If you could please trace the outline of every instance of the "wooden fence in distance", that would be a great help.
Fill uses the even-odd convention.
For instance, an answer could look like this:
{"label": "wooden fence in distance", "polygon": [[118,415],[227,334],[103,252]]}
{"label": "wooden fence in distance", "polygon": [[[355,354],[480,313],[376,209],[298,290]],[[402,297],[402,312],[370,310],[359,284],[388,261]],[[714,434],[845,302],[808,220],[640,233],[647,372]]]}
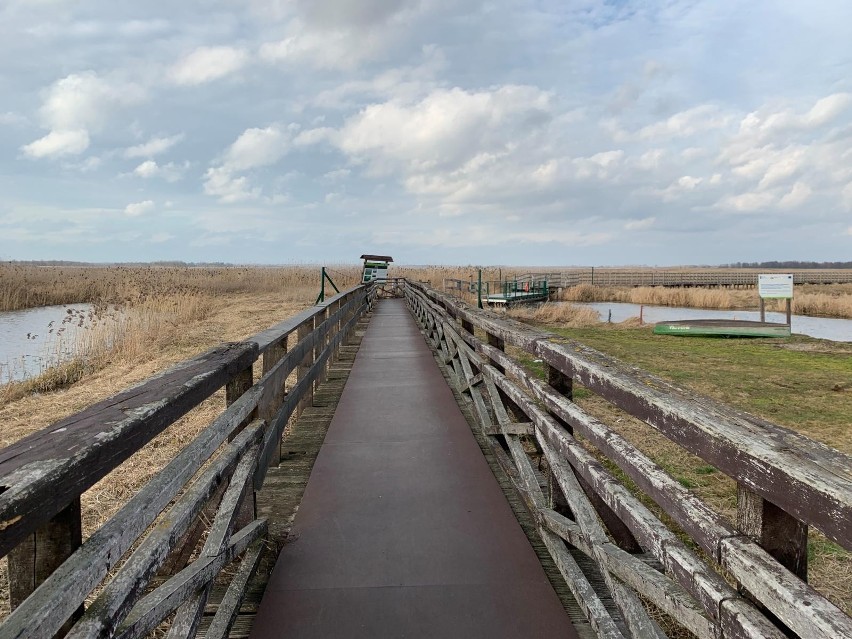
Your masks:
{"label": "wooden fence in distance", "polygon": [[[30,436],[0,451],[0,557],[8,556],[12,613],[0,626],[0,637],[137,637],[146,636],[174,613],[167,637],[194,637],[213,583],[236,558],[242,557],[205,636],[227,638],[245,591],[264,551],[267,522],[256,518],[255,492],[261,487],[268,467],[279,463],[281,434],[290,417],[309,404],[315,385],[324,380],[329,362],[376,296],[372,287],[358,286],[244,341],[220,346]],[[82,541],[80,495],[182,416],[224,386],[227,408],[110,519]],[[92,603],[84,609],[84,601],[98,586],[103,586]],[[299,380],[289,388],[284,383],[294,370]],[[260,369],[255,383],[255,362]]]}
{"label": "wooden fence in distance", "polygon": [[[591,268],[566,270],[556,273],[548,273],[548,282],[554,287],[564,288],[585,284],[600,286],[627,287],[649,286],[676,287],[722,287],[757,288],[758,274],[770,272],[758,269],[681,269],[677,270],[657,269],[622,269]],[[806,269],[782,271],[793,274],[795,285],[808,284],[835,284],[852,283],[852,269],[814,270]]]}
{"label": "wooden fence in distance", "polygon": [[[599,637],[665,637],[642,603],[647,600],[700,639],[735,637],[761,639],[795,636],[805,639],[852,637],[852,620],[807,583],[807,530],[812,525],[846,549],[852,549],[852,458],[788,430],[710,400],[689,395],[658,378],[629,367],[581,344],[470,308],[462,302],[420,285],[406,286],[407,302],[450,372],[461,395],[469,399],[483,433],[535,519],[543,541]],[[735,480],[739,486],[737,522],[731,522],[713,510],[612,429],[572,402],[574,380],[619,408],[639,418],[676,443]],[[615,465],[666,513],[692,544],[687,544],[601,463],[587,445]],[[583,552],[596,563],[620,614],[611,614],[564,542]],[[548,374],[544,382],[505,353],[508,344],[542,361]],[[536,470],[545,467],[545,478]]]}
{"label": "wooden fence in distance", "polygon": [[[550,272],[543,271],[512,276],[506,281],[525,283],[546,279],[549,289],[567,288],[580,285],[588,285],[618,287],[700,287],[757,288],[758,274],[770,271],[755,269],[649,269],[577,268]],[[817,270],[813,269],[791,270],[782,271],[793,274],[795,285],[810,284],[852,284],[852,269]],[[477,284],[474,273],[469,280],[453,279],[443,279],[443,290],[475,293]]]}

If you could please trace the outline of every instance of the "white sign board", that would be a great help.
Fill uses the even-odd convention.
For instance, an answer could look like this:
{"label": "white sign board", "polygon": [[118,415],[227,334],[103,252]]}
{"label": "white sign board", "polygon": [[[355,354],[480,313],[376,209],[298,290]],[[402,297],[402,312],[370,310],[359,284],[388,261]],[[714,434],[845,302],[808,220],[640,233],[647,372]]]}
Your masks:
{"label": "white sign board", "polygon": [[793,295],[793,274],[760,274],[758,277],[758,289],[760,298],[769,299],[792,299]]}

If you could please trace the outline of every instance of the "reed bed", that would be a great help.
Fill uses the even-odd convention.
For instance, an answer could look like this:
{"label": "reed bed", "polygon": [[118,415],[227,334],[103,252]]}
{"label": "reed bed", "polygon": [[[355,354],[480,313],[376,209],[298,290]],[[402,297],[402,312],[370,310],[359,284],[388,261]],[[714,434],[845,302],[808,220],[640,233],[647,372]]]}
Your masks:
{"label": "reed bed", "polygon": [[[752,289],[686,288],[642,287],[629,288],[601,287],[588,284],[563,289],[561,300],[586,303],[595,302],[627,302],[637,304],[728,310],[733,309],[757,309],[759,301],[756,291]],[[792,304],[793,313],[803,315],[843,318],[852,318],[852,288],[848,285],[827,285],[823,286],[803,286],[796,289]],[[766,306],[768,310],[784,311],[785,300],[769,300]]]}
{"label": "reed bed", "polygon": [[[288,288],[319,288],[320,267],[299,266],[277,267],[208,267],[114,266],[41,266],[3,262],[0,266],[0,312],[43,306],[77,303],[88,303],[106,305],[122,305],[133,304],[154,295],[160,296],[172,294],[204,294],[218,296],[236,293],[274,293],[284,291]],[[360,271],[357,266],[347,265],[334,269],[342,281],[337,286],[354,283]]]}
{"label": "reed bed", "polygon": [[[319,287],[319,273],[275,293],[237,292],[226,295],[195,292],[152,294],[134,303],[101,309],[95,323],[85,331],[77,346],[79,350],[73,359],[48,370],[39,378],[0,387],[0,419],[4,424],[0,437],[1,448],[112,395],[173,365],[225,341],[242,340],[313,304]],[[82,496],[84,538],[109,518],[224,409],[224,391],[219,391],[179,420]],[[0,620],[9,613],[6,562],[0,562]]]}
{"label": "reed bed", "polygon": [[507,314],[511,317],[523,321],[575,328],[580,328],[598,325],[600,320],[597,312],[590,308],[561,303],[545,303],[540,305],[530,306],[518,306],[508,309]]}
{"label": "reed bed", "polygon": [[[852,318],[852,294],[844,294],[832,295],[824,293],[801,293],[794,296],[792,303],[792,313],[803,315],[843,318]],[[781,310],[783,303],[775,303],[776,310]]]}

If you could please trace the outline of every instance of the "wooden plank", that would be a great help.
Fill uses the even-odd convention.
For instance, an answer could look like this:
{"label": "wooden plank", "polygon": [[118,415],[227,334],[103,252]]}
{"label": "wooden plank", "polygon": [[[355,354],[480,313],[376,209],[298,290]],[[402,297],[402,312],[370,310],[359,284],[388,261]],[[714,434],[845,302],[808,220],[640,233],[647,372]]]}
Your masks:
{"label": "wooden plank", "polygon": [[[666,567],[667,571],[699,601],[708,615],[717,620],[720,602],[728,598],[741,598],[722,578],[699,559],[633,495],[610,475],[608,471],[563,429],[556,427],[546,414],[530,402],[516,387],[490,367],[485,367],[484,374],[498,385],[517,403],[524,406],[527,413],[536,424],[538,431],[559,453],[565,457],[628,526],[644,548],[650,549]],[[754,635],[754,639],[783,636],[757,611],[747,607],[743,613],[751,625],[762,628],[763,635]]]}
{"label": "wooden plank", "polygon": [[[645,456],[601,423],[587,415],[578,407],[553,393],[546,385],[528,375],[516,364],[506,361],[507,368],[549,409],[561,415],[619,466],[645,492],[654,498],[702,547],[721,564],[726,563],[722,554],[723,540],[737,536],[737,531],[727,522]],[[766,569],[762,558],[764,551],[754,543],[745,542],[737,547],[743,556],[729,563],[731,572],[739,579],[741,569],[744,579],[776,582],[777,570]],[[832,614],[833,606],[820,594],[806,585],[798,585],[793,590],[798,593],[803,586],[809,600],[820,601],[820,605],[813,607],[813,615]],[[781,619],[791,612],[781,609],[772,609]],[[751,612],[739,613],[737,618],[746,619]]]}
{"label": "wooden plank", "polygon": [[[569,424],[619,466],[637,485],[666,511],[704,550],[718,561],[719,540],[728,536],[737,535],[737,531],[717,513],[711,509],[639,450],[605,425],[528,373],[520,366],[503,355],[501,361],[505,367],[520,384],[553,415],[559,416],[561,421]],[[488,347],[483,345],[481,349],[494,355]]]}
{"label": "wooden plank", "polygon": [[[81,499],[77,498],[45,525],[40,528],[22,543],[12,550],[8,557],[8,570],[10,605],[12,612],[18,607],[70,557],[82,543]],[[83,613],[83,605],[80,601],[78,608],[72,612],[68,621],[55,631],[51,636],[63,636]]]}
{"label": "wooden plank", "polygon": [[[215,557],[224,551],[229,542],[233,528],[241,512],[257,462],[259,446],[254,446],[244,455],[230,479],[229,484],[212,524],[207,538],[200,554],[201,557]],[[179,639],[183,637],[195,637],[212,585],[211,581],[192,595],[178,610],[173,620],[167,636],[170,639]]]}
{"label": "wooden plank", "polygon": [[722,555],[724,567],[730,570],[749,593],[770,609],[783,623],[801,636],[810,639],[832,639],[840,637],[852,637],[852,620],[839,609],[796,576],[778,564],[769,553],[756,549],[749,539],[740,537],[722,540]]}
{"label": "wooden plank", "polygon": [[[578,521],[598,542],[605,540],[606,536],[567,463],[562,461],[551,449],[549,460],[554,471]],[[660,629],[648,616],[638,599],[633,594],[604,571],[603,576],[611,595],[620,609],[631,634],[638,637],[664,637]],[[502,411],[501,427],[528,497],[531,509],[536,515],[547,506],[545,497],[541,491],[527,455],[516,436],[508,433],[506,412]],[[502,394],[498,393],[492,378],[503,373],[498,368],[488,366],[487,371],[489,377],[486,381],[486,386],[493,403],[502,402]],[[606,620],[588,618],[595,627],[606,626]],[[597,608],[589,607],[590,613],[594,613]],[[522,410],[528,406],[518,404]],[[546,446],[547,442],[542,442],[542,446]]]}
{"label": "wooden plank", "polygon": [[241,605],[247,589],[248,584],[255,572],[263,556],[265,545],[262,540],[258,540],[249,547],[241,563],[240,568],[229,585],[225,595],[218,607],[205,636],[208,639],[226,639],[239,613]]}
{"label": "wooden plank", "polygon": [[[297,378],[300,382],[304,377],[308,375],[313,364],[313,352],[307,352],[298,367],[297,372]],[[313,332],[315,326],[314,324],[315,318],[312,316],[309,320],[300,325],[297,333],[297,337],[300,342],[307,337]],[[305,390],[297,409],[297,415],[301,413],[305,407],[310,405],[312,397],[312,387]]]}
{"label": "wooden plank", "polygon": [[576,342],[501,319],[493,314],[473,311],[463,304],[434,291],[419,287],[428,297],[454,306],[459,317],[538,357],[621,408],[645,421],[665,435],[800,520],[816,527],[845,548],[852,549],[852,458],[791,431],[702,397],[698,402],[693,393],[688,394],[659,378],[626,366],[614,359]]}
{"label": "wooden plank", "polygon": [[739,483],[737,501],[737,526],[742,533],[746,534],[777,560],[783,566],[804,581],[807,581],[807,563],[808,527],[784,511]]}
{"label": "wooden plank", "polygon": [[52,517],[177,419],[219,389],[238,372],[243,370],[257,358],[257,346],[253,344],[230,344],[215,349],[178,365],[161,374],[23,439],[0,451],[0,557],[4,555]]}
{"label": "wooden plank", "polygon": [[539,342],[534,353],[564,372],[573,372],[574,377],[587,388],[605,397],[615,405],[642,419],[672,440],[799,519],[815,526],[846,548],[852,549],[852,458],[781,427],[723,406],[704,397],[697,401],[694,394],[688,395],[659,378],[630,369],[613,359],[576,344],[555,344]]}
{"label": "wooden plank", "polygon": [[184,601],[195,591],[210,581],[235,557],[243,553],[249,545],[265,535],[267,528],[267,522],[259,519],[235,534],[225,552],[213,557],[200,558],[154,591],[140,600],[114,634],[117,639],[128,639],[145,635],[153,630]]}
{"label": "wooden plank", "polygon": [[301,325],[310,320],[323,308],[340,300],[348,301],[354,298],[363,298],[367,295],[365,285],[358,285],[349,290],[331,297],[323,304],[309,308],[255,335],[246,342],[256,343],[261,354],[270,347],[298,329]]}
{"label": "wooden plank", "polygon": [[10,606],[13,611],[68,558],[82,543],[81,506],[79,497],[61,511],[56,516],[30,536],[9,554],[9,570]]}
{"label": "wooden plank", "polygon": [[[298,409],[302,405],[304,398],[312,389],[320,367],[327,361],[331,353],[342,341],[347,334],[359,321],[365,307],[363,305],[359,310],[347,323],[346,329],[335,336],[323,351],[317,363],[313,366],[302,371],[302,376],[293,387],[271,421],[261,454],[261,458],[255,478],[255,486],[258,490],[262,485],[263,479],[270,464],[270,458],[277,447],[275,442],[279,442],[289,419]],[[312,351],[307,348],[308,356],[312,358]],[[290,353],[296,353],[298,347]]]}
{"label": "wooden plank", "polygon": [[165,522],[151,531],[95,600],[69,634],[69,639],[92,638],[112,634],[117,626],[128,613],[149,581],[165,560],[176,542],[182,535],[221,482],[229,476],[247,450],[259,442],[265,426],[262,422],[254,422],[239,434],[182,496],[170,510]]}
{"label": "wooden plank", "polygon": [[535,432],[533,423],[529,422],[509,422],[501,425],[493,426],[483,429],[483,435],[501,435],[505,433],[513,435],[534,436]]}
{"label": "wooden plank", "polygon": [[[721,629],[706,617],[701,607],[681,586],[640,559],[606,540],[600,541],[593,540],[581,531],[578,525],[554,511],[545,509],[541,513],[546,526],[563,539],[598,561],[604,569],[648,599],[678,623],[701,639],[721,639]],[[598,545],[597,553],[593,549],[593,544]]]}
{"label": "wooden plank", "polygon": [[199,468],[219,447],[227,437],[254,407],[258,393],[253,389],[225,411],[159,473],[155,476],[110,519],[91,535],[80,548],[45,581],[28,600],[10,614],[0,627],[2,637],[27,637],[33,635],[53,636],[89,594],[102,580],[133,543],[149,526]]}
{"label": "wooden plank", "polygon": [[631,590],[612,577],[610,573],[605,567],[605,559],[600,545],[609,542],[606,533],[597,518],[596,511],[590,502],[568,462],[559,456],[553,448],[546,440],[542,439],[540,445],[554,475],[568,503],[580,529],[588,537],[592,550],[592,557],[603,568],[602,573],[611,593],[619,608],[631,634],[636,637],[656,637],[661,639],[666,636],[659,627],[648,615],[641,602]]}

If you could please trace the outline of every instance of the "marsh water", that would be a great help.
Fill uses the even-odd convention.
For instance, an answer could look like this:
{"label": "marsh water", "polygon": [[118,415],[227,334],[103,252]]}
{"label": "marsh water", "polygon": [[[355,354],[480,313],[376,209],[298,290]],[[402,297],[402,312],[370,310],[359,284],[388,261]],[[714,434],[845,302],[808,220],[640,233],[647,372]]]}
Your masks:
{"label": "marsh water", "polygon": [[56,364],[73,353],[78,337],[89,325],[88,317],[92,307],[86,304],[74,304],[42,307],[10,312],[0,312],[0,384],[12,381],[19,381],[37,375],[45,369]]}
{"label": "marsh water", "polygon": [[[576,304],[591,308],[597,311],[601,320],[606,321],[611,317],[611,321],[615,323],[634,317],[638,317],[642,307],[643,321],[650,324],[655,322],[696,319],[721,319],[760,320],[759,311],[727,310],[714,310],[679,307],[655,306],[613,302],[592,303]],[[852,342],[852,320],[793,315],[791,321],[792,333],[833,341]],[[783,323],[787,320],[783,313],[767,312],[765,321]]]}
{"label": "marsh water", "polygon": [[[10,312],[0,312],[0,384],[32,377],[72,354],[78,338],[90,325],[88,317],[92,307],[86,304],[75,304],[43,307]],[[684,319],[713,318],[759,320],[758,311],[727,311],[644,305],[643,318],[646,323]],[[834,341],[852,342],[852,320],[793,315],[791,332]],[[581,305],[595,309],[603,321],[620,322],[640,314],[640,305],[627,303],[602,302]],[[779,322],[786,321],[782,313],[767,313],[766,321]]]}

